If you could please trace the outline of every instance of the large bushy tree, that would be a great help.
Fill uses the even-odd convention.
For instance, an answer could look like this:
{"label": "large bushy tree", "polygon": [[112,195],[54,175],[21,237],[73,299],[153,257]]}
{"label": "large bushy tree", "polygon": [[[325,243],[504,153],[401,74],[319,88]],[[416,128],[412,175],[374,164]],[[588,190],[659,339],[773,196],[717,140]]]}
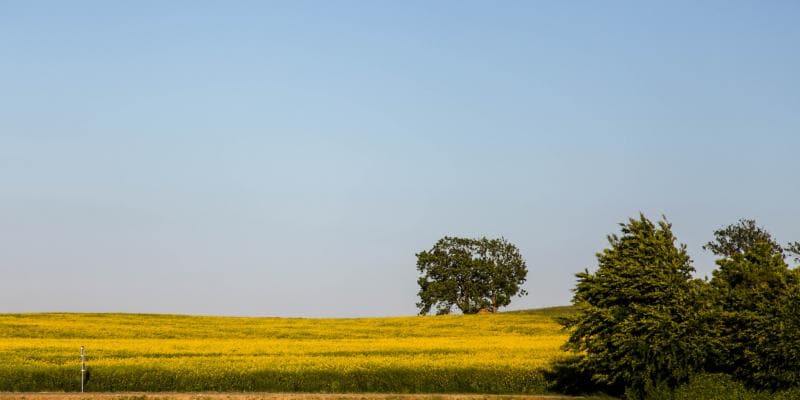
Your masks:
{"label": "large bushy tree", "polygon": [[[785,261],[783,250],[766,230],[757,226],[753,220],[744,220],[715,232],[715,240],[705,247],[722,257],[716,261],[718,268],[713,273],[711,283],[719,309],[718,325],[714,327],[722,336],[713,367],[722,372],[728,373],[754,387],[770,389],[782,389],[800,384],[800,309],[797,302],[800,297],[800,282],[797,272],[790,269]],[[717,251],[734,241],[738,238],[749,238],[731,251]]]}
{"label": "large bushy tree", "polygon": [[597,254],[598,267],[594,272],[585,271],[577,274],[578,282],[574,290],[574,303],[579,311],[564,322],[572,330],[566,347],[580,355],[579,368],[596,383],[606,385],[611,392],[625,392],[628,398],[644,398],[653,389],[659,387],[673,387],[683,382],[705,362],[704,321],[708,306],[702,299],[706,286],[704,282],[692,278],[693,267],[684,245],[677,245],[669,223],[664,219],[655,224],[641,214],[638,219],[632,219],[621,225],[621,234],[608,236],[609,247]]}
{"label": "large bushy tree", "polygon": [[417,254],[417,268],[421,275],[418,280],[420,301],[417,305],[421,315],[428,314],[434,307],[437,314],[448,314],[456,307],[466,314],[473,314],[483,310],[494,312],[499,308],[510,304],[512,297],[527,294],[521,288],[527,277],[527,266],[517,247],[503,238],[502,239],[443,237],[430,249]]}

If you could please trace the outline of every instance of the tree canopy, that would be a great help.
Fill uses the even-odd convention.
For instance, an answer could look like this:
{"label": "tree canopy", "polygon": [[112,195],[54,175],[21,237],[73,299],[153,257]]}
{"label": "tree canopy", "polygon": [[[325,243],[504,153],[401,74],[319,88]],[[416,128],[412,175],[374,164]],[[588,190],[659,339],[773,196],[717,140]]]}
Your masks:
{"label": "tree canopy", "polygon": [[613,394],[625,393],[627,398],[644,398],[654,389],[666,386],[673,387],[683,382],[703,363],[705,355],[700,337],[702,333],[700,316],[705,315],[703,303],[699,300],[704,289],[701,282],[692,278],[693,267],[684,245],[677,245],[669,223],[664,219],[655,224],[642,215],[637,219],[631,219],[621,225],[621,235],[608,235],[609,247],[597,254],[598,267],[594,272],[585,271],[577,274],[578,281],[573,300],[578,309],[575,316],[564,321],[567,327],[572,328],[566,347],[581,356],[579,366],[596,383],[605,385]]}
{"label": "tree canopy", "polygon": [[[797,301],[800,296],[800,278],[797,271],[790,269],[784,258],[783,250],[766,230],[757,226],[753,220],[742,220],[738,224],[729,226],[715,232],[714,248],[719,248],[722,244],[740,241],[735,252],[714,252],[722,257],[716,261],[718,268],[714,271],[710,283],[719,311],[716,325],[711,327],[722,339],[712,366],[715,370],[729,374],[753,387],[775,390],[800,384],[800,332],[797,328],[800,321],[800,310]],[[795,250],[791,244],[785,249],[791,254]]]}
{"label": "tree canopy", "polygon": [[788,244],[785,250],[793,257],[794,261],[800,263],[800,242],[795,241],[797,242],[792,242]]}
{"label": "tree canopy", "polygon": [[621,234],[608,236],[609,247],[597,254],[597,269],[578,273],[573,301],[578,311],[562,321],[572,331],[565,348],[574,352],[576,356],[552,369],[554,385],[580,394],[585,388],[598,389],[630,399],[657,398],[702,372],[723,373],[752,388],[778,391],[800,385],[800,270],[790,268],[786,261],[786,255],[794,255],[800,263],[800,242],[791,242],[785,248],[765,229],[752,220],[744,219],[715,231],[713,239],[703,247],[718,256],[711,280],[692,278],[693,268],[684,245],[677,245],[669,223],[664,219],[655,224],[641,215],[621,225]]}
{"label": "tree canopy", "polygon": [[758,226],[755,220],[749,219],[740,219],[738,223],[729,225],[714,232],[714,240],[709,242],[702,248],[710,251],[716,255],[726,257],[732,257],[736,254],[743,254],[752,246],[758,243],[763,243],[769,245],[775,253],[782,253],[783,249],[767,230]]}
{"label": "tree canopy", "polygon": [[455,306],[465,314],[473,314],[483,310],[495,312],[501,307],[508,306],[514,296],[527,294],[520,286],[525,282],[527,274],[527,266],[517,247],[503,238],[495,239],[482,238],[478,239],[451,237],[443,237],[431,249],[417,253],[417,269],[421,275],[418,280],[420,302],[416,303],[421,315],[428,314],[434,307],[437,314],[449,314]]}

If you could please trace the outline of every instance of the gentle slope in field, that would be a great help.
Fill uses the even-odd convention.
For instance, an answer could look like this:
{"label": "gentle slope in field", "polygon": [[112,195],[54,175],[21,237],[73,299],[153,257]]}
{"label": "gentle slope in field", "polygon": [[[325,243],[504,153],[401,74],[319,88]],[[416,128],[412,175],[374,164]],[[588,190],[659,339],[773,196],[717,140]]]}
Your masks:
{"label": "gentle slope in field", "polygon": [[484,315],[335,319],[206,317],[169,315],[112,314],[0,314],[0,391],[76,391],[80,386],[79,346],[85,346],[90,375],[86,388],[92,391],[208,391],[426,392],[545,393],[545,385],[541,371],[562,354],[560,347],[567,337],[552,317],[570,311],[561,307],[541,310]]}

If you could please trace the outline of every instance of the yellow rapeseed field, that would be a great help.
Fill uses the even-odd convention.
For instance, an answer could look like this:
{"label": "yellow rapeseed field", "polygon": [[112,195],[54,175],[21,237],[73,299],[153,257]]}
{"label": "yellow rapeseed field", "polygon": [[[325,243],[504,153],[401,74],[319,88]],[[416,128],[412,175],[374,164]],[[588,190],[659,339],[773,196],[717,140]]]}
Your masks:
{"label": "yellow rapeseed field", "polygon": [[89,373],[86,389],[92,391],[296,391],[339,392],[343,391],[420,392],[545,393],[542,369],[564,354],[560,349],[567,337],[551,316],[564,310],[542,310],[530,312],[490,315],[333,319],[210,317],[164,315],[109,314],[0,314],[0,391],[74,391],[80,388],[80,346],[85,346]]}

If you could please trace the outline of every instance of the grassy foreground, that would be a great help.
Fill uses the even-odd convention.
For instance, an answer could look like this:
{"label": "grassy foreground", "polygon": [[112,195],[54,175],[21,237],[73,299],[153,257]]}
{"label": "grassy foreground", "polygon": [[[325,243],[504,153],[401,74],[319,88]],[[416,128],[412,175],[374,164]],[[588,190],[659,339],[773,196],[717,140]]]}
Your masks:
{"label": "grassy foreground", "polygon": [[566,337],[552,317],[564,310],[549,309],[529,312],[488,315],[337,319],[252,318],[117,314],[0,314],[0,391],[77,391],[80,387],[79,346],[85,345],[90,376],[86,388],[90,391],[216,391],[450,393],[546,393],[545,384],[541,371],[562,354],[560,347]]}

